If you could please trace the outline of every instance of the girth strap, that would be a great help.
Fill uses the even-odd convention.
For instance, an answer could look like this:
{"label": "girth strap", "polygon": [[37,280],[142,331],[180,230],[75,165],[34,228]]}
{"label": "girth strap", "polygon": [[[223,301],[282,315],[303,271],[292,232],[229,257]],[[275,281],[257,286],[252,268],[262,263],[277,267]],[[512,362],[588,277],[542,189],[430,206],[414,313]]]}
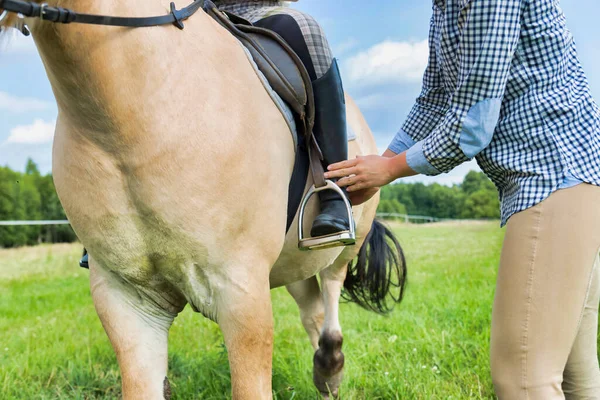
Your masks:
{"label": "girth strap", "polygon": [[182,21],[187,19],[204,6],[204,0],[194,0],[192,4],[180,10],[177,10],[174,3],[170,3],[171,11],[168,15],[149,17],[117,17],[78,13],[69,9],[57,7],[50,7],[45,4],[39,4],[31,2],[19,0],[0,0],[0,10],[5,10],[11,12],[19,13],[27,17],[39,18],[47,21],[61,23],[78,23],[130,27],[144,27],[173,24],[180,29],[184,27]]}

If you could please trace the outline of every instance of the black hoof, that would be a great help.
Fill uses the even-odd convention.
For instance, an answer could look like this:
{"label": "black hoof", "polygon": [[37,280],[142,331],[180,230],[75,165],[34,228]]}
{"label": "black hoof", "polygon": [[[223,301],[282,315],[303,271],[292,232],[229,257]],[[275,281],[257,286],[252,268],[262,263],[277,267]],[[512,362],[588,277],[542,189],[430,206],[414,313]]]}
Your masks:
{"label": "black hoof", "polygon": [[343,339],[340,334],[332,334],[324,333],[319,341],[319,348],[316,352],[313,359],[313,382],[323,397],[327,399],[337,399],[339,388],[343,379],[343,373],[345,358],[341,350],[343,342]]}

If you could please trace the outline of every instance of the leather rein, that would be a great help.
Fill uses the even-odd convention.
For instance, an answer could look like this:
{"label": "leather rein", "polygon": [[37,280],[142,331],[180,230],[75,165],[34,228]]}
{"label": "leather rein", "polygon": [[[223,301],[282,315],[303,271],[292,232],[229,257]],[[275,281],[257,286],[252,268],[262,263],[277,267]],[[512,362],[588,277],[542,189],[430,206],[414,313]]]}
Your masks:
{"label": "leather rein", "polygon": [[[183,21],[189,18],[200,9],[204,7],[205,0],[195,0],[187,7],[177,10],[173,2],[170,3],[170,13],[162,16],[144,17],[118,17],[79,13],[69,9],[58,7],[50,7],[46,3],[38,4],[30,1],[16,0],[0,0],[0,10],[17,13],[26,17],[38,18],[42,20],[57,23],[76,23],[113,26],[130,27],[146,27],[162,25],[173,24],[180,29],[184,28]],[[24,27],[21,32],[28,37],[30,31]]]}

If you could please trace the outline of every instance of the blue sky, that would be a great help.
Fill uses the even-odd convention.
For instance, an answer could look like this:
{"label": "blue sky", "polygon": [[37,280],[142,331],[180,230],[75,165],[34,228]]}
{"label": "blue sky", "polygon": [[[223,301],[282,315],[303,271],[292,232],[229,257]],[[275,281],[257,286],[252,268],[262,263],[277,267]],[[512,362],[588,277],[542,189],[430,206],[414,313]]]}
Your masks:
{"label": "blue sky", "polygon": [[[376,137],[380,149],[385,149],[405,118],[420,90],[420,80],[426,64],[428,27],[431,11],[431,0],[383,0],[371,2],[362,0],[301,0],[293,6],[311,14],[322,24],[341,67],[346,89],[359,104]],[[33,158],[45,173],[51,170],[51,150],[53,126],[57,112],[52,93],[39,57],[31,40],[19,35],[0,45],[0,165],[9,165],[12,169],[23,170],[28,157]],[[588,76],[594,96],[600,99],[600,25],[597,20],[600,13],[600,2],[596,0],[561,0],[560,2],[576,40],[580,57]],[[415,177],[408,180],[449,184],[460,182],[468,170],[477,168],[474,163],[468,163],[445,175],[433,178]]]}

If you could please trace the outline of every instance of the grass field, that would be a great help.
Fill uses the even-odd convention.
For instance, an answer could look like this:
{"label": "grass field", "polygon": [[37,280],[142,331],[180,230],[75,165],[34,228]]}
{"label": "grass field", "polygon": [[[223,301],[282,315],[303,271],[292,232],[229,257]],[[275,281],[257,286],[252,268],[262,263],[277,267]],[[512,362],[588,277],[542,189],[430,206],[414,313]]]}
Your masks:
{"label": "grass field", "polygon": [[[488,361],[490,320],[495,278],[503,234],[497,223],[485,223],[422,225],[397,225],[394,229],[405,249],[409,265],[409,284],[405,300],[389,317],[381,317],[348,304],[341,305],[341,320],[345,335],[346,375],[341,390],[341,399],[494,399]],[[0,399],[111,399],[120,397],[120,380],[115,357],[93,308],[88,287],[88,272],[77,267],[80,245],[53,245],[0,251]],[[170,378],[176,399],[229,399],[229,372],[226,354],[218,327],[187,308],[176,321],[170,336]],[[312,382],[312,350],[299,319],[297,307],[285,290],[274,290],[275,344],[273,387],[275,399],[317,399]]]}

